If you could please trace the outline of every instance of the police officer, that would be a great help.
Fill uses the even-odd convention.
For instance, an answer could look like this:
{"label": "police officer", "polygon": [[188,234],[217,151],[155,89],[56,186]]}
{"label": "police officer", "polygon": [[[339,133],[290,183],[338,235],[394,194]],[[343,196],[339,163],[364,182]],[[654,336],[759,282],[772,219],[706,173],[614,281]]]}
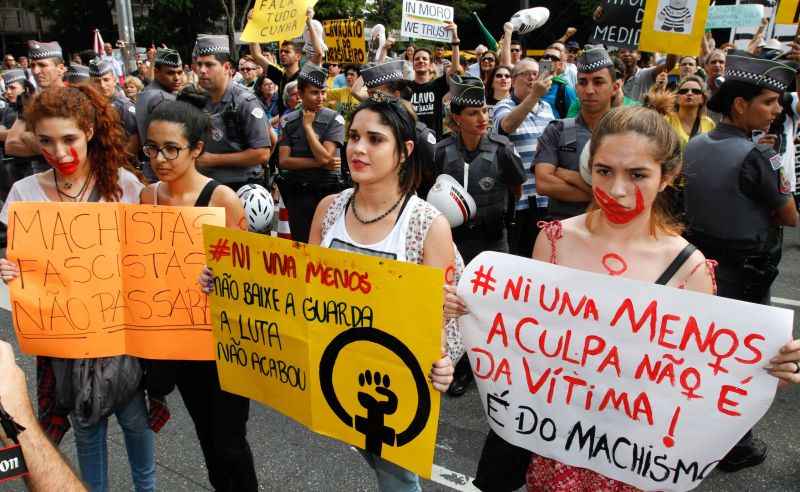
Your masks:
{"label": "police officer", "polygon": [[[709,258],[718,261],[716,276],[718,295],[755,303],[770,304],[770,285],[778,274],[777,265],[770,260],[780,243],[775,240],[780,225],[797,225],[798,213],[788,189],[781,189],[779,175],[781,157],[770,145],[753,142],[753,132],[763,132],[781,111],[780,98],[795,77],[795,71],[783,63],[755,58],[744,51],[730,51],[727,58],[723,83],[708,102],[709,108],[723,115],[722,122],[713,131],[691,139],[685,150],[685,195],[687,238]],[[748,432],[717,466],[721,470],[731,472],[759,464],[765,459],[767,445]]]}
{"label": "police officer", "polygon": [[[142,141],[146,140],[147,122],[152,110],[160,103],[165,100],[174,100],[183,83],[183,65],[180,55],[177,51],[166,48],[158,48],[156,52],[154,62],[153,81],[145,87],[143,91],[139,94],[135,106],[135,114],[137,126],[137,133]],[[142,170],[146,177],[153,182],[157,180],[144,155],[140,153],[140,158],[145,163]]]}
{"label": "police officer", "polygon": [[66,84],[72,86],[84,85],[90,82],[90,72],[89,67],[75,63],[71,63],[66,72]]}
{"label": "police officer", "polygon": [[326,87],[327,71],[314,63],[305,62],[298,76],[298,87],[303,107],[288,114],[279,144],[279,165],[281,169],[279,188],[289,214],[289,221],[293,239],[307,243],[313,215],[320,200],[327,195],[341,191],[343,185],[340,170],[341,161],[340,150],[344,143],[345,126],[343,116],[328,108],[323,107]]}
{"label": "police officer", "polygon": [[254,93],[233,82],[229,76],[231,63],[228,36],[200,35],[196,42],[194,53],[200,85],[209,97],[204,110],[210,116],[211,122],[210,136],[206,139],[204,150],[197,162],[202,173],[236,190],[247,183],[255,182],[263,178],[263,166],[267,163],[270,153],[270,142],[267,132],[267,116]]}
{"label": "police officer", "polygon": [[[361,70],[360,75],[367,90],[368,95],[372,97],[377,93],[381,93],[400,98],[410,102],[411,92],[403,75],[404,60],[394,60],[381,64],[372,64]],[[433,184],[434,174],[431,164],[434,160],[437,140],[434,132],[424,123],[417,118],[411,105],[407,103],[406,108],[415,120],[416,141],[414,151],[425,165],[422,182],[418,190],[419,196],[425,197]]]}
{"label": "police officer", "polygon": [[567,118],[551,122],[538,141],[538,149],[533,161],[537,193],[549,197],[548,215],[551,220],[560,220],[584,213],[591,199],[591,188],[581,177],[579,171],[579,161],[582,150],[590,139],[592,130],[597,123],[611,108],[612,99],[619,87],[614,65],[606,50],[602,48],[595,48],[584,52],[577,60],[578,81],[576,91],[581,104],[579,115],[575,118]]}
{"label": "police officer", "polygon": [[[63,85],[63,78],[65,71],[62,49],[57,42],[49,42],[29,41],[29,57],[34,77],[39,90],[45,90],[50,87]],[[21,158],[17,161],[24,169],[25,176],[48,169],[45,163],[36,158],[40,153],[39,145],[34,135],[28,132],[20,110],[17,119],[8,132],[5,144],[5,154]]]}
{"label": "police officer", "polygon": [[136,109],[134,105],[122,92],[118,86],[113,64],[109,60],[98,58],[94,58],[89,65],[89,70],[92,82],[95,86],[111,103],[117,112],[128,139],[126,145],[126,149],[134,156],[139,150],[139,145],[140,139],[138,133],[136,114]]}
{"label": "police officer", "polygon": [[[493,132],[490,124],[484,86],[479,78],[454,76],[449,79],[451,97],[450,108],[456,131],[437,143],[435,150],[434,170],[436,175],[447,174],[463,184],[474,200],[477,208],[475,217],[452,231],[454,240],[466,264],[483,251],[509,252],[506,224],[509,204],[515,204],[526,176],[521,160],[508,138]],[[468,359],[465,355],[457,362],[453,382],[448,390],[449,395],[460,396],[465,392],[472,377]]]}
{"label": "police officer", "polygon": [[[3,70],[2,77],[5,87],[4,97],[0,101],[0,141],[5,141],[8,131],[13,125],[17,118],[18,112],[18,97],[24,93],[27,82],[24,71],[20,69]],[[2,166],[0,166],[0,200],[5,200],[14,182],[25,176],[20,174],[12,156],[3,156]],[[0,232],[0,242],[5,243],[5,230]]]}

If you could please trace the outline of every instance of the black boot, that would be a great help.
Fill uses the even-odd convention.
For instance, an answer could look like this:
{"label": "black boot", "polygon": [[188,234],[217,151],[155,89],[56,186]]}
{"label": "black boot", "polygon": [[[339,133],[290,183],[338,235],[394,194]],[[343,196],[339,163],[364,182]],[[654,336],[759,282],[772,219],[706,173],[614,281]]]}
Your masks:
{"label": "black boot", "polygon": [[757,438],[753,438],[752,431],[749,431],[728,453],[717,465],[717,469],[730,473],[739,471],[743,469],[761,464],[766,459],[767,453],[767,446],[765,442]]}

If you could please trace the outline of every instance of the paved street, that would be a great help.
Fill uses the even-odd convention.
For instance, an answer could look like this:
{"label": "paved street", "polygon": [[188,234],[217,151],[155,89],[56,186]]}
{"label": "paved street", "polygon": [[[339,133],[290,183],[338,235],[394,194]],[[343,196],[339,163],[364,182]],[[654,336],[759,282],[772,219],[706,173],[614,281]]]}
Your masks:
{"label": "paved street", "polygon": [[[249,428],[250,441],[255,457],[262,490],[287,492],[294,491],[347,491],[376,490],[375,481],[371,471],[360,456],[346,445],[314,434],[285,417],[258,404],[252,404]],[[715,472],[696,490],[703,491],[767,491],[772,492],[800,490],[800,424],[797,411],[800,406],[800,387],[779,391],[771,410],[757,426],[757,434],[770,443],[770,454],[765,464],[733,475]],[[487,427],[484,420],[477,392],[474,387],[461,399],[443,398],[436,457],[436,482],[427,481],[423,489],[433,491],[470,490],[464,475],[473,475]],[[158,489],[168,491],[187,491],[210,490],[202,457],[191,422],[176,391],[169,397],[173,418],[157,436]],[[783,301],[783,307],[798,309],[800,305],[800,240],[796,231],[788,230],[781,272],[772,294]],[[111,490],[133,490],[120,429],[115,422],[109,428]],[[1,311],[0,322],[5,328],[0,335],[5,340],[13,340],[8,311]],[[60,447],[70,461],[75,462],[74,442],[70,433]],[[21,356],[31,385],[35,377],[31,357]],[[22,490],[20,483],[0,485],[2,490]],[[795,320],[795,335],[799,333]]]}

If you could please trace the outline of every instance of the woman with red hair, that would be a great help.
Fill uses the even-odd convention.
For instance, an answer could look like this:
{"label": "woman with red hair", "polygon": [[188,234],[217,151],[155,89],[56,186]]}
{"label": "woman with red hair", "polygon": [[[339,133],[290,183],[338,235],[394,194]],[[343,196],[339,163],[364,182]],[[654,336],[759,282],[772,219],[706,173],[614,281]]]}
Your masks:
{"label": "woman with red hair", "polygon": [[[143,185],[135,174],[124,148],[125,140],[117,112],[99,92],[88,86],[51,88],[40,93],[26,106],[25,121],[50,169],[15,182],[0,213],[0,221],[7,224],[9,204],[22,201],[51,202],[115,202],[138,203]],[[155,468],[154,435],[148,424],[148,412],[141,386],[142,370],[138,359],[126,355],[105,358],[72,360],[42,357],[37,357],[37,378],[40,422],[54,441],[58,443],[71,424],[74,428],[77,452],[82,479],[93,492],[109,490],[107,439],[108,418],[113,412],[122,428],[136,491],[155,491]],[[0,277],[5,282],[12,281],[20,274],[16,264],[2,258],[0,262]],[[101,371],[108,384],[92,384]]]}

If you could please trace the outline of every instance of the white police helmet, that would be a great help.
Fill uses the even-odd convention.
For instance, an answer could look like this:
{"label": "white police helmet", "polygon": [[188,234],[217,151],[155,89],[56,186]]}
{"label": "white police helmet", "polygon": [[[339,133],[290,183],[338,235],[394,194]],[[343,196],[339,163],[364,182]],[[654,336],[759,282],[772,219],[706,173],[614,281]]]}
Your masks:
{"label": "white police helmet", "polygon": [[532,8],[521,10],[515,13],[510,20],[511,23],[514,27],[514,31],[515,31],[521,34],[526,34],[541,27],[548,21],[550,13],[548,8],[542,7],[535,7]]}
{"label": "white police helmet", "polygon": [[452,228],[462,225],[475,216],[476,212],[476,204],[473,198],[456,179],[447,174],[441,174],[437,178],[427,197],[427,201],[441,212],[446,217]]}
{"label": "white police helmet", "polygon": [[244,208],[248,226],[250,231],[262,233],[267,232],[272,222],[275,209],[273,198],[267,189],[260,185],[256,184],[248,184],[243,186],[237,191],[237,195],[241,201]]}

